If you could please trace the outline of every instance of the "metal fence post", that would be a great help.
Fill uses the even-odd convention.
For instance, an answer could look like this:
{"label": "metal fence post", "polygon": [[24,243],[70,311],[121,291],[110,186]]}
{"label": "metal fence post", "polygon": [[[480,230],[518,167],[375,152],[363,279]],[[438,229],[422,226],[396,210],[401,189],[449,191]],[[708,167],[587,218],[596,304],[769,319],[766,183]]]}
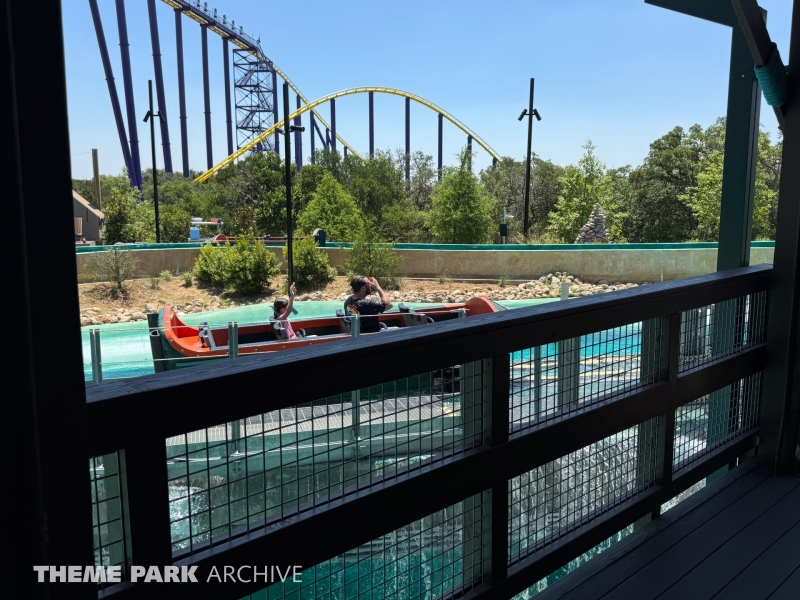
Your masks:
{"label": "metal fence post", "polygon": [[[233,360],[238,359],[239,355],[238,328],[238,323],[234,321],[228,322],[228,339],[229,359]],[[241,450],[242,426],[242,420],[236,420],[231,422],[231,435],[233,452],[229,451],[229,455],[238,453]],[[234,471],[238,473],[241,465],[237,461],[234,465]]]}
{"label": "metal fence post", "polygon": [[[360,390],[355,390],[351,392],[351,423],[353,439],[356,443],[360,440]],[[350,317],[351,329],[350,333],[352,340],[360,336],[360,324],[359,315],[354,315]],[[358,456],[358,444],[356,444],[356,456]]]}
{"label": "metal fence post", "polygon": [[[569,411],[577,409],[579,396],[580,376],[580,363],[581,341],[580,337],[558,341],[556,345],[557,377],[558,384],[556,412],[561,412],[565,410]],[[567,300],[569,296],[569,282],[561,282],[561,300]]]}
{"label": "metal fence post", "polygon": [[100,340],[100,330],[92,328],[89,332],[89,337],[92,368],[92,380],[94,384],[98,384],[102,382],[103,379],[102,370],[101,345]]}

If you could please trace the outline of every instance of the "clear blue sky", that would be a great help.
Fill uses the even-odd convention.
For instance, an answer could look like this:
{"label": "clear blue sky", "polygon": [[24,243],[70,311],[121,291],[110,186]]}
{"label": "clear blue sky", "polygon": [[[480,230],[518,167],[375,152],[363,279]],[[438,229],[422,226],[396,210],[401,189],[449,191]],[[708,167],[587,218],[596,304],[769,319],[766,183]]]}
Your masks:
{"label": "clear blue sky", "polygon": [[[644,4],[644,0],[536,0],[527,2],[455,0],[393,2],[306,0],[285,17],[280,13],[287,3],[216,0],[208,3],[262,42],[264,50],[310,100],[344,88],[368,85],[394,87],[420,95],[456,116],[501,154],[524,158],[527,130],[516,118],[527,103],[530,76],[536,78],[536,105],[544,119],[534,125],[533,148],[542,157],[563,165],[578,161],[586,139],[593,139],[599,156],[609,167],[641,164],[650,143],[677,125],[708,124],[725,114],[731,29]],[[99,148],[101,173],[119,173],[123,160],[87,0],[63,0],[73,177],[91,177],[91,148]],[[127,0],[126,5],[142,169],[151,167],[149,126],[141,122],[147,110],[147,80],[154,77],[145,0]],[[185,17],[183,23],[188,109],[190,167],[204,170],[206,163],[199,25]],[[157,5],[174,169],[181,169],[173,9],[158,0]],[[214,162],[226,156],[226,142],[221,38],[209,32],[209,40]],[[404,145],[404,106],[402,98],[376,95],[376,145],[380,148],[398,148]],[[367,97],[359,95],[337,100],[337,131],[358,150],[368,150]],[[436,156],[436,114],[412,103],[411,147]],[[768,29],[788,63],[791,0],[760,0],[769,13]],[[98,0],[120,99],[124,99],[114,1]],[[451,163],[467,138],[452,125],[444,125],[445,163]],[[772,110],[763,102],[761,121],[775,138],[778,129]],[[474,165],[483,168],[492,160],[478,148]],[[308,132],[304,138],[304,161],[309,152]],[[164,167],[159,149],[158,165]]]}

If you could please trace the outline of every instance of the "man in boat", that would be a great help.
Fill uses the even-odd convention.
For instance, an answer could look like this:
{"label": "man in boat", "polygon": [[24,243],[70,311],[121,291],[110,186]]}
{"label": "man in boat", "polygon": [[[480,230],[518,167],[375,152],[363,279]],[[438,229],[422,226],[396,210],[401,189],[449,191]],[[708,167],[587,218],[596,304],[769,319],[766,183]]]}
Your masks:
{"label": "man in boat", "polygon": [[[346,315],[359,315],[361,319],[361,333],[379,332],[380,327],[377,315],[392,308],[392,301],[381,287],[376,279],[358,275],[353,277],[350,283],[353,293],[346,300],[344,304],[344,311]],[[380,299],[368,298],[372,293],[377,293]]]}

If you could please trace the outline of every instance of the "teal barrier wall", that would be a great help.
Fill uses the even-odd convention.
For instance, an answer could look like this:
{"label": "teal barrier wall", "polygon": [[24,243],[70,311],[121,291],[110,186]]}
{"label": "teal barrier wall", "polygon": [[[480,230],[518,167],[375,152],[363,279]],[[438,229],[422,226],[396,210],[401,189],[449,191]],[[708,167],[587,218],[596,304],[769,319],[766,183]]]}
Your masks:
{"label": "teal barrier wall", "polygon": [[[687,249],[716,249],[719,245],[715,242],[694,242],[690,243],[674,243],[608,244],[531,244],[527,245],[515,244],[431,244],[399,243],[394,245],[397,250],[451,250],[455,251],[474,250],[508,250],[512,251],[529,250],[577,250],[584,251],[621,250],[664,250]],[[118,247],[128,250],[181,249],[201,248],[205,243],[193,243],[173,243],[151,244],[142,243],[120,244],[113,246],[86,246],[76,247],[76,254],[103,251],[111,247]],[[775,241],[753,241],[750,246],[754,248],[774,248]],[[327,242],[326,246],[347,249],[351,248],[352,244],[348,242]],[[284,247],[279,243],[266,243],[271,247]]]}

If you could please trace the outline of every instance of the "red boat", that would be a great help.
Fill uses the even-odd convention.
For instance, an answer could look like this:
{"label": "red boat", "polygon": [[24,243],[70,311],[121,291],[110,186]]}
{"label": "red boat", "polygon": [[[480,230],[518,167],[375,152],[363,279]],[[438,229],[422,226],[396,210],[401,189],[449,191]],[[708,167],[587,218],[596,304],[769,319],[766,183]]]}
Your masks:
{"label": "red boat", "polygon": [[[162,364],[165,370],[172,370],[186,366],[196,365],[200,361],[218,358],[227,358],[229,354],[228,341],[229,330],[227,326],[209,326],[206,322],[195,327],[183,323],[171,307],[167,306],[159,312],[158,325],[159,340],[151,339],[155,359]],[[287,339],[286,333],[279,323],[274,321],[252,324],[243,324],[238,327],[238,355],[284,351],[311,345],[338,341],[351,338],[351,318],[338,311],[336,316],[304,319],[291,322],[298,338]],[[377,316],[382,330],[431,324],[457,318],[462,314],[469,316],[497,312],[503,308],[482,297],[474,297],[464,303],[439,304],[419,309],[406,308],[401,302],[399,309],[386,312]],[[161,356],[157,356],[159,346],[161,350]],[[376,335],[369,332],[362,335]]]}

